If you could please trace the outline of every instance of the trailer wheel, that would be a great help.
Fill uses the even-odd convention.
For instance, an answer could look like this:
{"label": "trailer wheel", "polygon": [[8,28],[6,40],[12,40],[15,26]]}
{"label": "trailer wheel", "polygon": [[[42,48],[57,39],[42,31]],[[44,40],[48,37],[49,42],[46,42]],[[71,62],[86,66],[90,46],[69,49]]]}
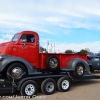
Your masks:
{"label": "trailer wheel", "polygon": [[53,55],[52,55],[48,57],[46,61],[46,66],[48,71],[54,71],[59,70],[60,61],[59,60],[57,56]]}
{"label": "trailer wheel", "polygon": [[12,77],[15,81],[19,81],[26,73],[26,70],[24,66],[22,64],[18,63],[14,63],[8,67],[7,72],[7,76],[9,80],[12,80]]}
{"label": "trailer wheel", "polygon": [[82,77],[84,73],[84,65],[82,63],[78,63],[75,68],[75,72],[74,70],[73,75],[76,77]]}
{"label": "trailer wheel", "polygon": [[38,86],[36,82],[32,80],[27,80],[29,81],[24,82],[21,87],[20,92],[22,96],[29,96],[31,98],[35,95],[37,94],[38,90]]}
{"label": "trailer wheel", "polygon": [[41,86],[41,90],[44,94],[49,95],[54,93],[56,89],[56,82],[51,78],[47,78],[49,79],[46,79],[42,82]]}
{"label": "trailer wheel", "polygon": [[71,82],[69,78],[67,77],[62,77],[58,80],[57,84],[58,90],[62,92],[65,92],[69,90],[71,86]]}

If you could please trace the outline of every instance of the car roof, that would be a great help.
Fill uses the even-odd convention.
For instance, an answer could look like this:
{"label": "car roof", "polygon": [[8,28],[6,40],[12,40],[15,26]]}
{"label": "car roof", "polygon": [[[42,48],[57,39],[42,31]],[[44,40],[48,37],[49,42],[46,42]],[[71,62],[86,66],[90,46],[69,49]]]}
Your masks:
{"label": "car roof", "polygon": [[89,57],[96,58],[100,58],[100,56],[94,55],[86,55]]}

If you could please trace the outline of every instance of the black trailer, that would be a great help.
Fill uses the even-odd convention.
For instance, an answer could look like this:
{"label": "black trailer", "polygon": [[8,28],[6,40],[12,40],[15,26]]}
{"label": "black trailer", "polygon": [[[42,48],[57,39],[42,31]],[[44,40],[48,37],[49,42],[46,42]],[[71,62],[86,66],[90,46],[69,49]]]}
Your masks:
{"label": "black trailer", "polygon": [[71,87],[71,83],[75,81],[82,81],[92,79],[100,79],[100,76],[91,74],[90,73],[86,73],[81,77],[75,78],[77,77],[73,77],[67,72],[62,72],[58,74],[51,73],[47,74],[49,73],[44,73],[44,74],[40,72],[36,72],[36,73],[29,75],[27,75],[22,79],[18,82],[15,82],[12,78],[12,81],[10,81],[6,78],[2,76],[0,76],[0,94],[10,93],[14,93],[15,92],[20,91],[21,95],[24,96],[28,96],[32,97],[32,96],[37,94],[39,88],[41,88],[41,91],[45,94],[50,95],[48,94],[53,94],[55,91],[57,87],[59,89],[57,90],[64,92],[68,91]]}

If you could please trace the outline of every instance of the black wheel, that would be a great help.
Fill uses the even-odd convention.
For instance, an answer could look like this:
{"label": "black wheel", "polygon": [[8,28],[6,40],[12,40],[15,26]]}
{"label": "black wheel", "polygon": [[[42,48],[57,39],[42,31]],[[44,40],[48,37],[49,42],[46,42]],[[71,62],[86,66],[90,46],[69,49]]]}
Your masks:
{"label": "black wheel", "polygon": [[46,79],[42,82],[41,86],[41,90],[44,94],[49,95],[54,93],[56,89],[56,82],[51,78],[47,78],[49,79]]}
{"label": "black wheel", "polygon": [[94,70],[92,69],[89,70],[92,72],[94,72]]}
{"label": "black wheel", "polygon": [[26,73],[26,69],[22,64],[18,63],[14,63],[8,67],[7,72],[7,76],[9,80],[12,80],[12,77],[15,81],[19,81]]}
{"label": "black wheel", "polygon": [[82,77],[84,73],[84,65],[82,63],[78,63],[75,68],[75,72],[74,70],[73,75],[76,77]]}
{"label": "black wheel", "polygon": [[94,72],[94,71],[91,65],[90,67],[90,72]]}
{"label": "black wheel", "polygon": [[29,81],[24,82],[21,87],[20,92],[22,96],[29,96],[31,98],[35,95],[37,94],[38,90],[38,86],[36,82],[32,80],[27,80]]}
{"label": "black wheel", "polygon": [[54,55],[52,55],[48,57],[46,61],[46,66],[48,71],[54,71],[59,70],[59,67],[60,63],[58,57]]}
{"label": "black wheel", "polygon": [[65,92],[69,90],[71,86],[71,82],[69,78],[67,77],[62,77],[58,80],[57,84],[58,90],[62,92]]}

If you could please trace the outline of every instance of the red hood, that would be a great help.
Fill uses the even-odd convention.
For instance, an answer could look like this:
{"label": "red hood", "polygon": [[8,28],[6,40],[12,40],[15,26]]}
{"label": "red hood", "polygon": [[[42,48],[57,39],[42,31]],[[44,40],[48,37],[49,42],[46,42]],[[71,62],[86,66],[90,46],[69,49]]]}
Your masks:
{"label": "red hood", "polygon": [[3,42],[5,43],[0,43],[0,55],[5,54],[11,54],[11,51],[9,47],[15,43],[13,42]]}

